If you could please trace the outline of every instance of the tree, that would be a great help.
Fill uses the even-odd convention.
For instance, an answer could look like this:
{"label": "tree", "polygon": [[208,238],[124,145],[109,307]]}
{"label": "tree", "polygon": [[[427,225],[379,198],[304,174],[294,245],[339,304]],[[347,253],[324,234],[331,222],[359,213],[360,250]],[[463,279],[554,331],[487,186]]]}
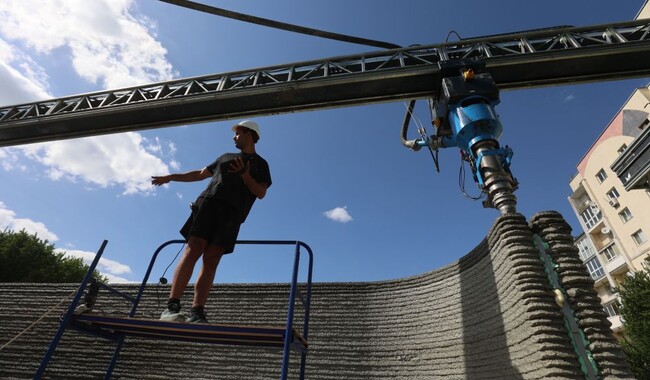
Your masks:
{"label": "tree", "polygon": [[622,346],[632,370],[637,379],[642,380],[650,380],[650,257],[645,260],[647,264],[645,270],[636,272],[631,276],[626,279],[622,289],[620,289],[621,307],[621,315],[623,320],[624,332],[624,338],[622,342]]}
{"label": "tree", "polygon": [[[38,238],[36,234],[30,235],[24,230],[17,232],[6,230],[0,232],[0,282],[20,282],[41,283],[45,282],[60,283],[78,283],[82,281],[90,266],[84,264],[82,259],[65,256],[65,252],[55,252],[54,245],[45,240]],[[106,278],[95,271],[94,276],[102,282],[106,282]]]}

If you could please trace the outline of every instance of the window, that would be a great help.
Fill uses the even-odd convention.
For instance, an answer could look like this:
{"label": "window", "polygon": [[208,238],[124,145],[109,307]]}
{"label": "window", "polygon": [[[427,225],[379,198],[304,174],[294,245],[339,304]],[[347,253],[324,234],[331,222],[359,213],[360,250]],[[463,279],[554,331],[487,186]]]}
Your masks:
{"label": "window", "polygon": [[633,217],[630,211],[626,206],[620,213],[619,211],[619,216],[623,222],[624,223],[626,223],[633,218]]}
{"label": "window", "polygon": [[613,244],[609,246],[602,251],[603,254],[609,262],[610,262],[615,259],[618,255],[617,250],[614,246],[614,244]]}
{"label": "window", "polygon": [[650,124],[650,120],[647,119],[645,120],[640,124],[638,128],[642,131],[645,130],[646,127]]}
{"label": "window", "polygon": [[579,251],[580,258],[581,258],[583,262],[588,260],[589,258],[594,256],[596,254],[596,250],[595,249],[591,243],[587,238],[585,238],[578,241],[577,240],[576,245]]}
{"label": "window", "polygon": [[640,228],[639,230],[635,232],[632,236],[633,239],[637,245],[641,245],[645,243],[647,240],[647,238],[644,233]]}
{"label": "window", "polygon": [[585,264],[592,278],[592,279],[596,280],[604,276],[605,274],[603,269],[597,257],[593,257],[593,258],[586,262]]}
{"label": "window", "polygon": [[597,179],[599,183],[601,183],[607,178],[607,174],[605,173],[604,169],[601,168],[597,173],[596,175],[596,179]]}
{"label": "window", "polygon": [[601,211],[597,208],[588,207],[580,213],[580,215],[585,225],[588,230],[595,226],[601,218]]}
{"label": "window", "polygon": [[603,305],[603,308],[608,317],[610,317],[610,318],[615,316],[620,315],[616,301]]}
{"label": "window", "polygon": [[615,200],[619,197],[620,197],[620,195],[616,189],[615,187],[612,187],[606,194],[610,199]]}
{"label": "window", "polygon": [[624,144],[617,150],[619,151],[617,151],[619,155],[621,155],[626,151],[627,147],[627,146],[628,145]]}

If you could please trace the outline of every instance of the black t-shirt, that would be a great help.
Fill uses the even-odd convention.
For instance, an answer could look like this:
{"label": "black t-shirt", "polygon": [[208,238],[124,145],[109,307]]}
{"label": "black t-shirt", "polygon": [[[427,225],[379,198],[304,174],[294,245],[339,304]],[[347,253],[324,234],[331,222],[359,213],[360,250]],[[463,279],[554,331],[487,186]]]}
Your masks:
{"label": "black t-shirt", "polygon": [[248,162],[250,166],[250,174],[258,183],[266,183],[269,188],[272,183],[269,167],[267,162],[260,156],[256,154],[238,153],[226,153],[205,168],[212,174],[212,178],[206,189],[202,192],[200,196],[209,197],[222,200],[232,205],[239,214],[242,223],[244,222],[252,206],[255,201],[256,197],[248,188],[238,174],[230,173],[230,166],[237,157],[241,157],[244,163]]}

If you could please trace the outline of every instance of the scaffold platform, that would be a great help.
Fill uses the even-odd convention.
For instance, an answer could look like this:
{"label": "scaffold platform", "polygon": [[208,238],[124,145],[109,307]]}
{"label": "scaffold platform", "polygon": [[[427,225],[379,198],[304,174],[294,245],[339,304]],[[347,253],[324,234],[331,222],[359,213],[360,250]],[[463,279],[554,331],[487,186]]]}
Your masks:
{"label": "scaffold platform", "polygon": [[[288,297],[288,306],[285,326],[252,326],[231,324],[190,323],[166,321],[140,317],[136,317],[138,306],[157,257],[164,248],[172,244],[184,244],[185,240],[171,240],[162,244],[154,253],[137,295],[133,297],[93,278],[93,274],[108,242],[103,242],[67,310],[62,316],[60,325],[48,348],[33,379],[41,379],[58,344],[65,330],[72,329],[96,335],[116,342],[116,348],[111,361],[106,371],[104,379],[111,378],[126,336],[133,336],[148,339],[168,340],[227,345],[271,347],[283,349],[280,380],[286,380],[288,373],[289,358],[291,350],[300,352],[300,379],[304,380],[307,351],[313,264],[313,254],[311,248],[301,241],[276,240],[266,241],[237,241],[237,245],[291,245],[295,247],[295,251],[290,291]],[[100,288],[132,302],[132,308],[128,316],[93,312],[92,307],[79,311],[80,302],[85,291],[86,295],[84,302],[94,304],[94,300],[87,301],[96,297]],[[298,286],[298,276],[301,255],[305,250],[308,256],[307,275],[305,286],[306,294],[302,294]],[[302,303],[304,311],[302,326],[302,333],[293,328],[295,304],[297,300]]]}

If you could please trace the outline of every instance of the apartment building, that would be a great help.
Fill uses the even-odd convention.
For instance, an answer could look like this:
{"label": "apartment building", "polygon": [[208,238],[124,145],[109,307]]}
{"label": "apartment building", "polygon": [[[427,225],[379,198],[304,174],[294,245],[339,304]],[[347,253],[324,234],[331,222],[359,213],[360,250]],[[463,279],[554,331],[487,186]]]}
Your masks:
{"label": "apartment building", "polygon": [[615,288],[624,283],[625,277],[631,272],[643,269],[644,259],[650,255],[650,149],[650,88],[644,87],[635,90],[626,103],[608,125],[577,166],[578,172],[570,182],[572,193],[568,199],[585,232],[576,238],[576,245],[579,249],[580,255],[593,279],[604,309],[608,315],[615,334],[620,333],[621,325]]}
{"label": "apartment building", "polygon": [[[650,255],[650,88],[644,87],[635,90],[627,101],[577,165],[578,173],[569,181],[572,193],[569,197],[569,202],[580,222],[584,232],[577,237],[575,242],[584,263],[595,282],[595,288],[612,325],[615,335],[620,336],[622,325],[618,309],[618,300],[615,289],[623,283],[627,275],[644,268],[646,258]],[[635,19],[650,19],[650,0],[645,0]]]}

